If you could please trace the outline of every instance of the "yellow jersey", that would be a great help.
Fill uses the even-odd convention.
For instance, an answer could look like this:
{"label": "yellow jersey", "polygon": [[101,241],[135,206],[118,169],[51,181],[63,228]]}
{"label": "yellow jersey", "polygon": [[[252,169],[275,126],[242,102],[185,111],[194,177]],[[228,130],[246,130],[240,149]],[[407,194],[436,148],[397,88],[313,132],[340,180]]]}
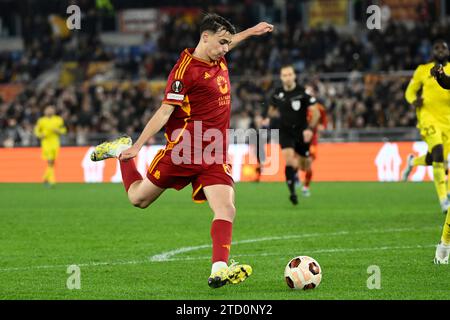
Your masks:
{"label": "yellow jersey", "polygon": [[[422,113],[430,113],[433,117],[438,119],[446,118],[450,119],[450,90],[443,89],[437,82],[436,79],[431,76],[430,71],[435,64],[434,62],[419,65],[415,71],[413,76],[406,90],[405,95],[406,100],[411,104],[417,99],[419,90],[422,90],[421,96],[423,100],[423,106],[417,110],[418,121],[420,122],[420,117]],[[450,63],[446,63],[444,70],[447,74],[450,73]]]}
{"label": "yellow jersey", "polygon": [[44,116],[38,119],[37,123],[34,129],[35,134],[41,141],[41,146],[44,147],[48,146],[59,147],[60,143],[59,135],[64,134],[68,131],[64,125],[62,117],[56,115],[52,115],[54,116],[48,117]]}

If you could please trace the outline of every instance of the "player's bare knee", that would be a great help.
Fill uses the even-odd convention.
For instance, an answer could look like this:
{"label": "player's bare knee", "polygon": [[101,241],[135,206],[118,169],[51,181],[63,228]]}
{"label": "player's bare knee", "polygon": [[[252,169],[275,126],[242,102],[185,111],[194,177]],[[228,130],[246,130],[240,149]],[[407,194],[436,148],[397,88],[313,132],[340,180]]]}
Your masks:
{"label": "player's bare knee", "polygon": [[137,208],[144,209],[148,207],[150,204],[150,202],[149,201],[143,200],[137,199],[139,200],[137,200],[131,203]]}
{"label": "player's bare knee", "polygon": [[141,209],[143,209],[147,208],[150,204],[150,202],[148,201],[142,201],[140,202],[134,206]]}
{"label": "player's bare knee", "polygon": [[230,204],[223,205],[216,208],[215,208],[214,212],[216,217],[224,218],[227,220],[233,221],[235,217],[236,213],[236,209],[234,205],[230,203]]}
{"label": "player's bare knee", "polygon": [[132,193],[129,193],[128,196],[130,203],[134,206],[138,208],[142,208],[143,209],[148,207],[150,203],[149,203],[143,199],[137,196]]}
{"label": "player's bare knee", "polygon": [[295,158],[286,158],[286,164],[287,166],[296,167],[298,166],[297,162]]}

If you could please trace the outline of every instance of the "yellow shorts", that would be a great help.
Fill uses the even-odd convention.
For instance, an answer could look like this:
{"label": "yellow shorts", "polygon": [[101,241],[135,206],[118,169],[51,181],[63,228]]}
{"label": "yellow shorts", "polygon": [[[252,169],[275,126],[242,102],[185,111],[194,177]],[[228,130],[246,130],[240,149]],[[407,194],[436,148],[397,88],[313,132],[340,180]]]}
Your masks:
{"label": "yellow shorts", "polygon": [[47,160],[55,160],[57,156],[59,151],[59,147],[57,146],[45,146],[47,147],[42,147],[42,159]]}
{"label": "yellow shorts", "polygon": [[419,128],[422,139],[427,143],[430,153],[435,146],[441,144],[445,146],[450,144],[450,124],[437,118],[432,115],[428,113],[422,113],[420,117],[420,121],[417,127]]}

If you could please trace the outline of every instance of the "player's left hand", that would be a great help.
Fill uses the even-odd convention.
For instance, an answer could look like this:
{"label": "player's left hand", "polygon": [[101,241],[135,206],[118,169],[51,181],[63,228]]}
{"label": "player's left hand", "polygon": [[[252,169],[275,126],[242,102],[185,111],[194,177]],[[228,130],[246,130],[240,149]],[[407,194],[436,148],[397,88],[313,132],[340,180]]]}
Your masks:
{"label": "player's left hand", "polygon": [[139,152],[139,148],[133,145],[133,146],[121,152],[121,153],[119,156],[119,160],[122,161],[126,161],[131,159],[137,156]]}
{"label": "player's left hand", "polygon": [[310,129],[305,129],[303,132],[303,139],[305,143],[310,143],[312,139],[313,135],[313,131]]}
{"label": "player's left hand", "polygon": [[443,73],[444,73],[442,64],[435,64],[431,70],[430,71],[431,76],[435,78],[436,78]]}
{"label": "player's left hand", "polygon": [[266,22],[261,22],[251,28],[253,35],[257,35],[256,36],[264,34],[273,31],[274,27],[273,25]]}

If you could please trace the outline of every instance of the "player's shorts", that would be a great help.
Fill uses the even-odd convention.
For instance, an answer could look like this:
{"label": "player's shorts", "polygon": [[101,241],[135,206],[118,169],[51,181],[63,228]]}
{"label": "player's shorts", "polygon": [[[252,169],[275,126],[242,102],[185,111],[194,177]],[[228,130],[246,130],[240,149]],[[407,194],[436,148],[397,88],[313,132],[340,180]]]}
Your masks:
{"label": "player's shorts", "polygon": [[46,160],[50,160],[54,161],[56,158],[59,152],[59,146],[43,146],[41,152],[42,159]]}
{"label": "player's shorts", "polygon": [[147,178],[154,184],[159,187],[164,189],[171,188],[178,190],[182,189],[190,183],[193,189],[192,197],[194,202],[200,203],[206,201],[206,197],[204,193],[203,188],[207,186],[219,184],[233,186],[234,184],[231,173],[231,166],[228,164],[179,164],[175,165],[172,161],[171,156],[171,150],[162,149],[157,154],[150,165],[147,172]]}
{"label": "player's shorts", "polygon": [[301,130],[292,130],[280,129],[279,134],[280,140],[280,144],[282,149],[293,148],[298,155],[305,157],[310,157],[310,144],[303,141]]}
{"label": "player's shorts", "polygon": [[449,139],[450,137],[450,122],[444,121],[444,118],[438,118],[427,112],[422,112],[420,116],[420,121],[417,126],[419,129],[423,140],[427,143],[430,152],[435,146],[440,144],[445,145],[450,143]]}

